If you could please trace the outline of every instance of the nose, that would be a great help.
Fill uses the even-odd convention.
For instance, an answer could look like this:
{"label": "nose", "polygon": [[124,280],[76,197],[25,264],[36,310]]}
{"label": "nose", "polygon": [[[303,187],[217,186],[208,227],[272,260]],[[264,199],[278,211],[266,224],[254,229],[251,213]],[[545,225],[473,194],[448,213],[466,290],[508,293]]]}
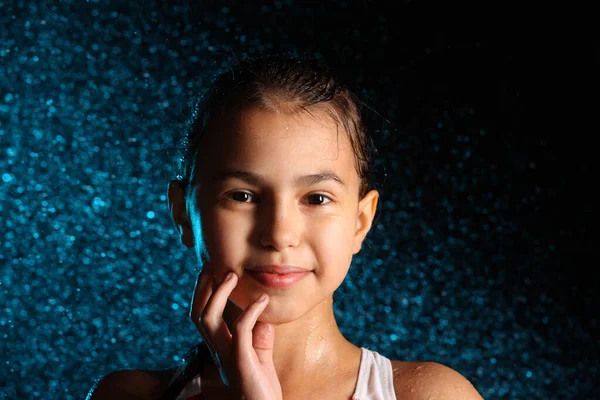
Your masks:
{"label": "nose", "polygon": [[299,212],[292,202],[281,200],[277,201],[268,202],[259,210],[259,236],[260,244],[264,247],[271,247],[278,251],[282,251],[289,247],[294,247],[298,246],[300,240],[302,228],[302,221]]}

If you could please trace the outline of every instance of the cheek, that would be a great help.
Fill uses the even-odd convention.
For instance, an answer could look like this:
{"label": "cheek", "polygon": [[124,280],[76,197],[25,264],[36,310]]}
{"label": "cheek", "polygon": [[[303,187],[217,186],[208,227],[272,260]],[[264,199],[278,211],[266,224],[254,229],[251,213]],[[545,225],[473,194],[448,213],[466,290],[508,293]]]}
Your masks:
{"label": "cheek", "polygon": [[352,224],[349,218],[340,216],[335,216],[322,221],[314,225],[309,234],[311,245],[316,253],[319,265],[324,266],[331,266],[335,268],[324,268],[323,273],[331,273],[336,274],[345,272],[349,266],[351,260],[352,252],[353,237]]}
{"label": "cheek", "polygon": [[205,213],[202,232],[204,238],[207,251],[212,260],[230,269],[234,268],[239,263],[242,253],[247,246],[247,238],[250,227],[248,222],[242,218],[236,218],[230,213],[213,211]]}

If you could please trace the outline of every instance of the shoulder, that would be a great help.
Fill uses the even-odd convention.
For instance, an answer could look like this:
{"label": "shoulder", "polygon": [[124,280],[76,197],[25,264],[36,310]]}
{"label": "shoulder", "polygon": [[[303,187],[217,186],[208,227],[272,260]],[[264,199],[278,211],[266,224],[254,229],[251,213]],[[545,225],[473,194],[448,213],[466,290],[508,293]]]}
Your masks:
{"label": "shoulder", "polygon": [[413,362],[391,361],[393,371],[395,392],[398,399],[414,400],[435,398],[441,400],[445,399],[450,400],[482,400],[481,396],[469,381],[462,375],[453,369],[438,363],[432,362]]}
{"label": "shoulder", "polygon": [[86,400],[101,400],[105,399],[116,400],[145,400],[156,399],[166,388],[175,370],[174,368],[166,370],[126,370],[114,371],[106,375],[95,384],[87,395]]}

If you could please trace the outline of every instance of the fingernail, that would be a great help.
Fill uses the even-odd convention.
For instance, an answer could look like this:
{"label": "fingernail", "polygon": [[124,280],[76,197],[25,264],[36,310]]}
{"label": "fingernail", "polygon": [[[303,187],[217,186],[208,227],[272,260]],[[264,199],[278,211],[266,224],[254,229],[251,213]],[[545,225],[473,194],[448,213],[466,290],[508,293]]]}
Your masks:
{"label": "fingernail", "polygon": [[262,294],[257,300],[257,302],[262,302],[266,301],[267,297],[267,295],[266,294]]}
{"label": "fingernail", "polygon": [[231,272],[227,273],[227,274],[224,281],[228,281],[231,280],[232,276],[233,278],[233,274],[234,273]]}

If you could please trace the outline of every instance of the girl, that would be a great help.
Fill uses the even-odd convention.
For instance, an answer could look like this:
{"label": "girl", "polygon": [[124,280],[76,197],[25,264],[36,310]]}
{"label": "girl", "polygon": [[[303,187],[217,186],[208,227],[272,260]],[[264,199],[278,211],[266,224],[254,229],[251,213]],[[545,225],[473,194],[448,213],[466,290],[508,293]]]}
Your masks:
{"label": "girl", "polygon": [[356,97],[316,61],[281,56],[243,60],[215,79],[212,91],[205,95],[192,117],[184,148],[179,179],[171,182],[168,189],[169,208],[184,245],[194,249],[202,267],[193,296],[190,315],[204,341],[189,353],[183,366],[169,371],[118,371],[105,376],[90,394],[90,399],[242,399],[253,400],[332,399],[482,399],[469,381],[453,370],[433,362],[392,361],[379,353],[351,344],[338,329],[333,310],[333,294],[347,275],[353,255],[358,253],[375,217],[379,196],[369,179],[371,163],[367,135]]}

